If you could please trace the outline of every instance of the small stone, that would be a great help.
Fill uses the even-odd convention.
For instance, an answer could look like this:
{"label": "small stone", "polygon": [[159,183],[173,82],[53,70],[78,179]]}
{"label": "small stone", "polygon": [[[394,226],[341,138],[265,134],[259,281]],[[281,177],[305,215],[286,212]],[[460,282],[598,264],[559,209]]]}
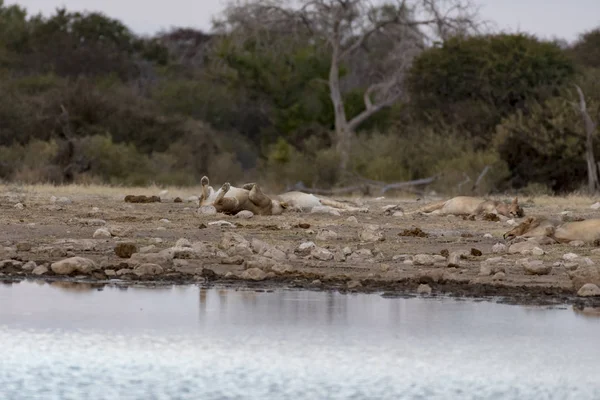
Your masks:
{"label": "small stone", "polygon": [[354,289],[362,286],[361,282],[356,280],[352,280],[347,283],[347,288],[350,289]]}
{"label": "small stone", "polygon": [[346,221],[350,223],[358,223],[358,221],[356,217],[355,216],[351,216],[347,218]]}
{"label": "small stone", "polygon": [[505,272],[500,272],[502,271],[495,273],[492,279],[497,281],[498,280],[504,280],[506,276]]}
{"label": "small stone", "polygon": [[112,276],[116,276],[116,271],[112,269],[108,269],[104,270],[105,275],[108,277]]}
{"label": "small stone", "polygon": [[404,254],[400,255],[394,255],[392,258],[393,261],[404,261],[408,259],[410,260],[413,258],[409,255],[407,254]]}
{"label": "small stone", "polygon": [[46,274],[49,270],[46,266],[42,265],[36,267],[32,270],[32,274],[39,276],[42,275]]}
{"label": "small stone", "polygon": [[596,210],[600,209],[600,202],[597,202],[593,204],[590,207],[591,209]]}
{"label": "small stone", "polygon": [[543,261],[537,260],[528,261],[523,264],[526,274],[531,275],[548,275],[552,269],[552,265],[544,265]]}
{"label": "small stone", "polygon": [[109,230],[105,228],[99,228],[95,232],[94,231],[93,238],[99,239],[97,238],[111,238],[112,236]]}
{"label": "small stone", "polygon": [[175,247],[183,248],[184,247],[192,247],[192,246],[191,242],[187,239],[183,238],[181,238],[177,240],[175,244]]}
{"label": "small stone", "polygon": [[348,256],[352,254],[352,251],[350,247],[347,246],[342,249],[342,252],[344,256]]}
{"label": "small stone", "polygon": [[591,297],[600,296],[600,287],[594,284],[590,283],[586,283],[578,290],[577,295],[581,297]]}
{"label": "small stone", "polygon": [[403,217],[404,215],[405,214],[401,211],[397,211],[392,214],[392,217]]}
{"label": "small stone", "polygon": [[418,254],[413,257],[412,261],[414,265],[422,265],[424,266],[433,265],[436,261],[433,256],[426,254]]}
{"label": "small stone", "polygon": [[199,201],[199,197],[197,196],[190,196],[185,200],[188,202],[193,203],[197,203]]}
{"label": "small stone", "polygon": [[255,214],[248,210],[242,210],[235,215],[236,218],[243,219],[249,219],[253,217],[254,215]]}
{"label": "small stone", "polygon": [[489,276],[492,274],[492,270],[491,266],[483,264],[480,266],[480,270],[479,275],[482,276]]}
{"label": "small stone", "polygon": [[134,273],[133,272],[133,270],[129,268],[123,268],[116,271],[116,275],[119,276],[130,274]]}
{"label": "small stone", "polygon": [[478,257],[482,255],[483,254],[479,249],[473,248],[472,248],[470,252],[471,254],[472,255]]}
{"label": "small stone", "polygon": [[221,264],[228,265],[239,265],[243,264],[244,260],[244,258],[240,256],[231,256],[233,257],[228,257],[221,259]]}
{"label": "small stone", "polygon": [[507,247],[505,244],[501,243],[496,243],[496,244],[492,246],[492,253],[498,254],[502,254],[507,252]]}
{"label": "small stone", "polygon": [[174,203],[181,203],[184,201],[179,197],[177,197],[174,199]]}
{"label": "small stone", "polygon": [[21,210],[25,208],[25,207],[22,203],[18,203],[14,205],[14,208]]}
{"label": "small stone", "polygon": [[33,271],[37,266],[35,262],[36,261],[29,261],[22,266],[22,270],[27,271]]}
{"label": "small stone", "polygon": [[160,274],[164,272],[164,269],[159,265],[150,263],[146,263],[140,265],[133,270],[133,273],[137,275],[137,276],[150,275],[156,275]]}
{"label": "small stone", "polygon": [[314,258],[318,260],[325,261],[329,261],[333,259],[334,258],[334,254],[328,250],[324,248],[318,248],[318,247],[313,249],[310,253],[310,255]]}
{"label": "small stone", "polygon": [[53,272],[59,275],[68,275],[74,272],[79,272],[84,274],[88,274],[97,268],[95,263],[91,260],[86,258],[80,257],[71,257],[51,264],[51,268]]}
{"label": "small stone", "polygon": [[137,252],[137,246],[133,243],[119,243],[115,246],[114,251],[117,256],[121,258],[130,258],[133,254]]}
{"label": "small stone", "polygon": [[72,200],[67,197],[58,197],[60,198],[55,198],[55,202],[59,204],[71,204],[72,202]]}
{"label": "small stone", "polygon": [[573,253],[565,253],[562,258],[566,261],[573,261],[579,257],[577,254]]}
{"label": "small stone", "polygon": [[432,293],[432,288],[427,284],[420,284],[417,289],[417,293],[419,294],[423,294],[428,295]]}
{"label": "small stone", "polygon": [[249,268],[241,273],[240,276],[243,279],[245,279],[257,281],[264,280],[267,276],[267,275],[262,269],[258,268]]}
{"label": "small stone", "polygon": [[489,233],[487,233],[482,236],[485,238],[493,238],[493,235]]}
{"label": "small stone", "polygon": [[580,240],[577,240],[569,242],[569,245],[573,247],[581,247],[585,245],[585,242],[584,242]]}
{"label": "small stone", "polygon": [[532,250],[536,247],[537,243],[532,241],[525,241],[523,242],[515,243],[511,245],[508,249],[508,253],[511,254],[519,253],[524,255],[531,254]]}
{"label": "small stone", "polygon": [[16,246],[16,251],[19,252],[26,252],[31,251],[32,247],[32,246],[30,243],[26,242],[18,242]]}
{"label": "small stone", "polygon": [[217,211],[215,207],[211,205],[204,205],[198,208],[198,214],[205,215],[213,215],[217,214]]}
{"label": "small stone", "polygon": [[230,222],[224,220],[221,220],[217,221],[213,221],[208,223],[209,226],[213,226],[230,227],[235,227],[236,225]]}
{"label": "small stone", "polygon": [[161,219],[160,218],[159,222],[164,223],[171,223],[171,221],[165,218]]}
{"label": "small stone", "polygon": [[545,251],[539,247],[535,247],[531,250],[531,254],[535,256],[541,256],[545,254]]}
{"label": "small stone", "polygon": [[[569,262],[564,264],[564,268],[569,271],[571,271],[575,270],[579,267],[579,263],[575,262]],[[557,264],[561,264],[559,261]]]}
{"label": "small stone", "polygon": [[300,244],[296,250],[297,253],[306,254],[307,254],[312,250],[316,248],[316,246],[314,242],[310,241],[306,242],[304,242]]}
{"label": "small stone", "polygon": [[368,242],[384,241],[383,232],[379,231],[379,226],[375,225],[368,225],[359,233],[359,238],[361,241]]}
{"label": "small stone", "polygon": [[325,241],[333,240],[337,239],[338,236],[336,232],[329,230],[323,229],[325,230],[321,230],[316,236],[317,241],[318,240]]}

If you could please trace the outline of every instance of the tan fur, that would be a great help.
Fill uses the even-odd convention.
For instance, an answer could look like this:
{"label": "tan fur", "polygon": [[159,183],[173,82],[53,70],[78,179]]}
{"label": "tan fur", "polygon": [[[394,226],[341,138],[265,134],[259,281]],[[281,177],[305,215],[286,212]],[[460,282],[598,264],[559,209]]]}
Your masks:
{"label": "tan fur", "polygon": [[246,210],[250,211],[256,215],[280,215],[287,206],[285,203],[278,200],[272,200],[261,191],[258,185],[253,183],[244,185],[243,188],[233,187],[228,183],[223,184],[221,188],[216,192],[209,185],[209,181],[208,177],[204,176],[201,181],[202,187],[202,193],[199,199],[199,206],[209,205],[213,205],[217,211],[227,214],[236,214],[242,210]]}
{"label": "tan fur", "polygon": [[296,191],[290,191],[276,196],[277,200],[284,201],[290,208],[302,211],[310,211],[312,208],[325,206],[333,208],[339,211],[360,212],[365,212],[369,209],[358,207],[342,202],[314,195]]}
{"label": "tan fur", "polygon": [[549,237],[559,243],[567,243],[578,240],[588,243],[593,243],[600,239],[600,218],[562,223],[558,220],[554,220],[542,217],[529,217],[517,226],[504,234],[504,239],[512,239],[516,237],[537,238]]}
{"label": "tan fur", "polygon": [[444,215],[450,214],[455,215],[463,215],[476,216],[484,213],[492,213],[502,215],[506,217],[523,217],[524,213],[518,202],[517,196],[510,204],[492,200],[483,200],[479,198],[466,196],[459,196],[448,200],[432,203],[417,210],[412,213],[432,213]]}

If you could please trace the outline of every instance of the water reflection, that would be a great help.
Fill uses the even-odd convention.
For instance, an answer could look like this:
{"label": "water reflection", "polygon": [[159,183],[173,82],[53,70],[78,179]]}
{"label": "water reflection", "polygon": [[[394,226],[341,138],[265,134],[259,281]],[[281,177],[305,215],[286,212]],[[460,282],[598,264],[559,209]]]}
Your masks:
{"label": "water reflection", "polygon": [[0,286],[0,341],[4,348],[0,370],[0,398],[136,398],[221,399],[225,398],[356,399],[418,398],[427,399],[523,398],[600,399],[600,385],[596,376],[600,366],[599,318],[588,317],[599,311],[524,307],[469,301],[410,299],[387,299],[373,295],[294,291],[261,292],[190,286],[171,286],[156,288],[106,286],[102,291],[93,285],[24,283]]}

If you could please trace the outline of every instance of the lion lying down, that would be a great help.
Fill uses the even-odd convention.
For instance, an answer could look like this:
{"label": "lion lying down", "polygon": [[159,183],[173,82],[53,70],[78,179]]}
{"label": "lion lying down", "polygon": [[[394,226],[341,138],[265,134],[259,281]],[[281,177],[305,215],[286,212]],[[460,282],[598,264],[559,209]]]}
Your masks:
{"label": "lion lying down", "polygon": [[357,207],[341,202],[297,191],[287,192],[276,196],[272,199],[261,191],[259,187],[256,183],[248,183],[239,188],[226,183],[216,192],[209,184],[209,178],[205,176],[201,179],[202,189],[202,193],[199,199],[199,206],[209,205],[213,205],[217,211],[229,214],[235,214],[243,210],[247,210],[259,215],[278,215],[282,214],[284,210],[289,210],[309,212],[316,207],[329,207],[339,211],[360,212],[365,212],[369,209]]}
{"label": "lion lying down", "polygon": [[552,241],[558,243],[568,243],[574,241],[582,241],[586,243],[593,243],[600,240],[600,218],[579,221],[567,222],[562,222],[558,220],[544,217],[529,217],[517,226],[504,234],[504,239],[510,240],[517,237],[530,238],[540,240],[549,238]]}
{"label": "lion lying down", "polygon": [[254,184],[246,184],[241,188],[233,187],[228,183],[224,183],[216,193],[211,186],[209,186],[209,178],[205,176],[201,179],[202,193],[199,199],[199,206],[210,205],[214,206],[217,212],[228,214],[236,214],[241,211],[246,210],[250,211],[256,215],[280,215],[287,206],[285,203],[278,200],[272,200],[261,191],[258,185]]}
{"label": "lion lying down", "polygon": [[473,217],[485,213],[491,213],[500,215],[511,218],[524,216],[524,212],[522,208],[518,203],[517,197],[509,204],[503,202],[491,200],[484,200],[479,198],[466,196],[459,196],[448,200],[432,203],[419,209],[409,214],[419,213],[449,215],[447,214],[458,215],[466,215]]}

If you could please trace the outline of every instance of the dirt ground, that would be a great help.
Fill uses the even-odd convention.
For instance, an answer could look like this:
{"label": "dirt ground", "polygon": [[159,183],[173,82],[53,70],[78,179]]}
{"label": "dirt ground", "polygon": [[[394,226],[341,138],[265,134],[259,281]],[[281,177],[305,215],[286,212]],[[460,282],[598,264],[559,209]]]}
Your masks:
{"label": "dirt ground", "polygon": [[[436,198],[397,197],[353,199],[369,207],[369,212],[343,213],[339,216],[292,212],[279,216],[255,216],[246,220],[233,216],[200,214],[196,203],[188,201],[188,197],[199,194],[199,188],[169,188],[167,194],[155,187],[145,188],[21,186],[0,186],[0,280],[7,282],[24,279],[33,279],[129,284],[192,284],[246,287],[262,290],[282,287],[349,292],[375,292],[387,296],[466,296],[520,304],[573,304],[579,307],[600,307],[600,297],[577,297],[567,270],[578,267],[566,265],[562,258],[565,253],[574,253],[589,263],[600,264],[600,255],[594,246],[541,245],[546,254],[537,256],[491,252],[493,245],[504,242],[502,235],[512,227],[505,221],[466,220],[460,217],[411,215],[393,216],[383,211],[385,206],[396,205],[405,211],[411,211]],[[572,217],[595,218],[600,212],[589,208],[597,199],[579,196],[520,198],[526,215],[560,216],[561,212],[569,211]],[[92,272],[76,272],[60,275],[53,271],[52,263],[75,256],[93,260],[96,266]],[[553,268],[547,275],[528,275],[522,265],[523,258],[542,261]],[[125,203],[124,196],[129,195],[160,195],[161,203]],[[163,269],[146,273],[135,273],[141,263],[157,263]],[[418,265],[418,254],[438,255],[433,265]],[[47,271],[35,273],[23,266],[30,262],[47,267]],[[482,273],[482,266],[492,257],[503,257],[491,265],[492,273]],[[94,238],[94,233],[102,227],[112,233],[111,237]],[[457,264],[448,263],[448,254],[463,252]],[[115,254],[119,244],[125,248],[139,254]],[[210,225],[216,221],[228,221],[236,226]],[[179,249],[186,247],[188,251],[170,251],[181,238]],[[299,245],[313,241],[315,248],[308,243],[303,251]],[[374,232],[374,239],[363,236]]]}

